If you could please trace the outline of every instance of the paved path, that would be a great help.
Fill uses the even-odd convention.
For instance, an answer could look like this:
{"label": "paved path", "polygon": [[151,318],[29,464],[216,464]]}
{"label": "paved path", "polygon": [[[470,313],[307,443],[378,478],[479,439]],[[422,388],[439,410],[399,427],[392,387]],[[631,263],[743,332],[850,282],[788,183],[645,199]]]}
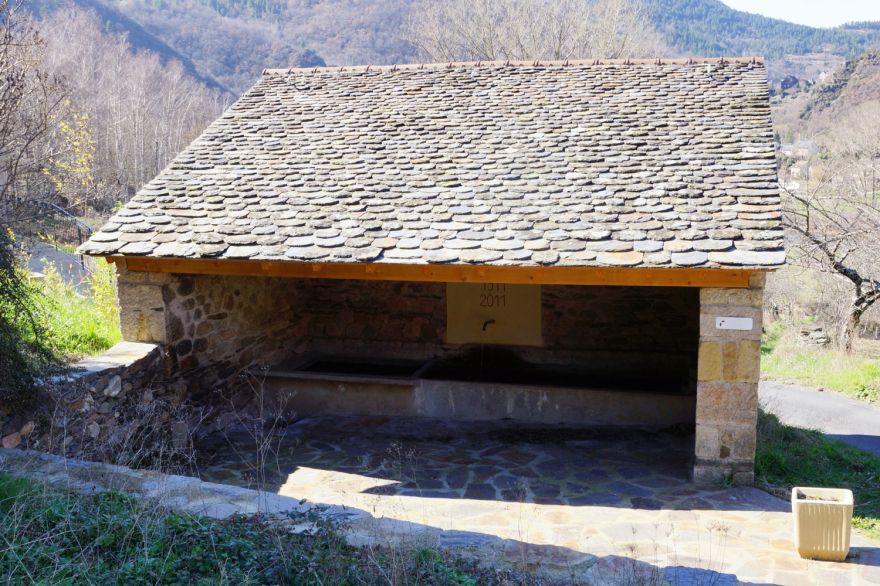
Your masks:
{"label": "paved path", "polygon": [[829,436],[880,456],[880,408],[832,391],[819,391],[813,388],[763,381],[759,388],[759,398],[764,409],[777,415],[783,423],[804,428],[816,429],[823,432]]}
{"label": "paved path", "polygon": [[80,257],[76,255],[71,255],[57,249],[50,244],[38,241],[31,241],[29,245],[29,252],[28,267],[29,271],[37,273],[45,273],[47,264],[52,264],[64,281],[76,287],[81,294],[87,292],[89,286],[86,280],[87,272],[79,263]]}
{"label": "paved path", "polygon": [[[579,432],[471,428],[369,418],[336,418],[302,421],[285,430],[274,467],[283,469],[269,493],[182,477],[72,460],[33,452],[0,449],[0,470],[37,478],[85,492],[113,488],[155,499],[173,509],[224,517],[235,513],[305,511],[321,503],[321,514],[345,521],[350,542],[411,547],[438,546],[477,556],[489,566],[528,568],[562,584],[593,586],[715,586],[764,585],[801,586],[880,585],[880,547],[855,533],[849,558],[843,564],[802,560],[793,549],[789,504],[752,487],[701,489],[683,479],[675,458],[657,457],[663,450],[677,451],[678,439],[650,438],[637,449],[634,437],[581,436]],[[542,470],[538,479],[523,477],[529,492],[509,495],[501,486],[507,469],[528,472],[529,467]],[[489,473],[495,489],[488,494],[461,494],[453,469],[467,471],[468,484]],[[592,486],[607,486],[611,481],[624,498],[598,504],[575,504],[578,493],[593,494]],[[223,457],[251,473],[259,463],[245,441]],[[561,484],[558,493],[534,492],[542,483]],[[313,525],[294,515],[292,530],[309,530]],[[433,481],[438,488],[413,491],[406,485]],[[213,471],[234,471],[218,462]],[[654,495],[638,500],[637,491]]]}
{"label": "paved path", "polygon": [[525,565],[566,583],[608,586],[647,584],[651,586],[769,584],[800,586],[880,584],[880,547],[855,533],[850,558],[844,563],[814,562],[800,559],[794,549],[789,503],[752,487],[699,488],[688,481],[694,436],[562,429],[501,423],[454,422],[372,417],[335,417],[300,420],[271,441],[278,455],[261,475],[253,457],[259,449],[252,436],[232,430],[203,443],[202,479],[242,486],[261,486],[279,495],[372,513],[373,522],[353,524],[349,534],[354,543],[375,543],[379,537],[431,538],[433,544],[462,551],[477,550],[486,563]]}

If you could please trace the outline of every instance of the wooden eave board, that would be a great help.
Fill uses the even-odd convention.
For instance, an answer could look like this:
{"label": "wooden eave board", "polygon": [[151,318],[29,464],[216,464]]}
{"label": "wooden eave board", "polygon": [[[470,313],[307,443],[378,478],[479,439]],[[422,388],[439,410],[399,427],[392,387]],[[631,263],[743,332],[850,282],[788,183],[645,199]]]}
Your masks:
{"label": "wooden eave board", "polygon": [[105,258],[132,271],[139,272],[239,276],[431,282],[457,282],[559,285],[695,287],[732,288],[747,288],[754,269],[704,268],[675,267],[671,268],[568,266],[514,266],[439,264],[356,263],[323,263],[263,260],[201,259],[111,256]]}

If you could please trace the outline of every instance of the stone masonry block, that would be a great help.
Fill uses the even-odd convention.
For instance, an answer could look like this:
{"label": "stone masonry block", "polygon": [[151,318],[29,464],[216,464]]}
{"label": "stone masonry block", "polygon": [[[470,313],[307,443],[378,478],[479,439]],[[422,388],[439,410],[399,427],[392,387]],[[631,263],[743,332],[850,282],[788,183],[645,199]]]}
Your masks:
{"label": "stone masonry block", "polygon": [[720,435],[718,427],[710,425],[702,425],[697,423],[695,437],[695,455],[698,460],[718,460],[720,451]]}
{"label": "stone masonry block", "polygon": [[703,486],[707,486],[718,485],[722,483],[727,479],[731,472],[729,468],[725,466],[712,463],[707,463],[703,464],[695,464],[693,474],[693,481],[696,485]]}
{"label": "stone masonry block", "polygon": [[753,462],[756,443],[756,432],[754,425],[723,425],[701,424],[698,420],[695,437],[695,455],[698,461],[731,462]]}
{"label": "stone masonry block", "polygon": [[694,466],[693,475],[693,480],[695,484],[702,486],[716,486],[724,483],[731,482],[735,485],[752,485],[754,482],[754,472],[751,464],[708,462],[699,462]]}
{"label": "stone masonry block", "polygon": [[698,381],[716,381],[722,379],[723,373],[722,342],[700,342],[699,346],[698,365]]}
{"label": "stone masonry block", "polygon": [[166,335],[164,303],[161,286],[119,282],[118,287],[121,333],[124,340],[133,342],[164,343]]}
{"label": "stone masonry block", "polygon": [[730,342],[708,341],[702,341],[699,346],[698,367],[698,381],[720,381],[756,383],[759,379],[760,369],[760,340],[739,340]]}
{"label": "stone masonry block", "polygon": [[763,303],[763,289],[710,288],[704,288],[700,290],[700,300],[701,306],[716,305],[730,305],[752,307],[760,308]]}
{"label": "stone masonry block", "polygon": [[753,462],[756,448],[756,429],[754,425],[744,425],[730,425],[720,428],[719,433],[719,441],[720,445],[719,454],[719,458],[723,460],[741,462]]}
{"label": "stone masonry block", "polygon": [[753,383],[739,382],[706,381],[698,383],[697,394],[696,420],[701,424],[738,424],[755,425],[756,421],[758,401],[757,394],[757,384]]}
{"label": "stone masonry block", "polygon": [[760,340],[742,340],[722,343],[723,380],[728,381],[757,383],[760,375]]}
{"label": "stone masonry block", "polygon": [[749,287],[752,289],[762,289],[765,287],[767,275],[767,272],[761,271],[753,272],[750,276]]}
{"label": "stone masonry block", "polygon": [[735,485],[750,485],[754,484],[754,468],[750,463],[747,467],[740,469],[734,469],[732,472],[732,483]]}

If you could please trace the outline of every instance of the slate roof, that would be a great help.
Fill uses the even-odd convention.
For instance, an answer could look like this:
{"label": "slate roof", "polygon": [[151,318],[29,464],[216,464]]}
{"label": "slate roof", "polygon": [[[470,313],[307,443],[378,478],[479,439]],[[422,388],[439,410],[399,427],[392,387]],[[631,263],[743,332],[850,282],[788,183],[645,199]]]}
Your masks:
{"label": "slate roof", "polygon": [[781,214],[765,67],[758,60],[678,62],[475,64],[264,71],[263,77],[80,249],[92,255],[274,259],[286,261],[548,265],[771,267],[784,263]]}

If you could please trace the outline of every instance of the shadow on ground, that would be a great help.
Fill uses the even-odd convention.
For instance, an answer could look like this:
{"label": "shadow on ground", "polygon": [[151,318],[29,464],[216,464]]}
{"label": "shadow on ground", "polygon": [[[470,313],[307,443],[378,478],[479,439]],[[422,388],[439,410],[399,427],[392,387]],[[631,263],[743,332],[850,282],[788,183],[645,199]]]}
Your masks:
{"label": "shadow on ground", "polygon": [[320,470],[337,473],[336,489],[373,495],[534,503],[545,505],[597,506],[652,510],[787,510],[787,505],[761,491],[701,490],[690,483],[694,437],[689,429],[670,429],[665,431],[566,429],[499,422],[485,423],[382,417],[328,417],[305,419],[271,433],[256,433],[238,429],[208,438],[198,447],[200,476],[206,480],[264,489],[274,492],[296,480],[299,470]]}

